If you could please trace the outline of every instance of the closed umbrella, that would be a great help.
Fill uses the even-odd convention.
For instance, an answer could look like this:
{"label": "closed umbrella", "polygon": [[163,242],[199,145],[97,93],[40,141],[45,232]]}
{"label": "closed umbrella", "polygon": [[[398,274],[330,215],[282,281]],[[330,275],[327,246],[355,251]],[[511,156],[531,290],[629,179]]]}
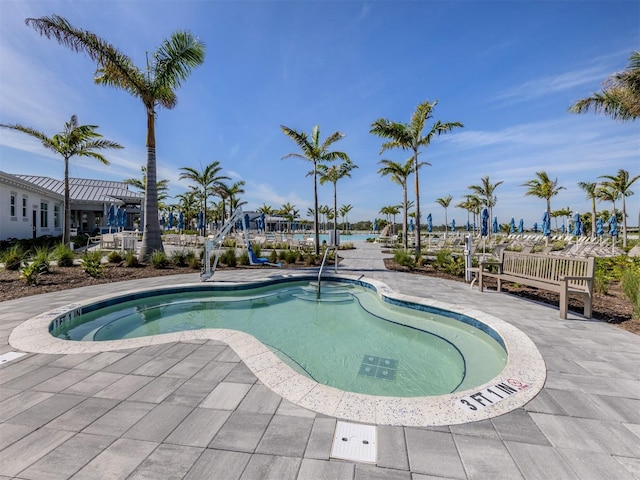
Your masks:
{"label": "closed umbrella", "polygon": [[171,229],[173,228],[174,220],[174,216],[173,212],[171,212],[169,213],[168,222],[169,228]]}
{"label": "closed umbrella", "polygon": [[493,233],[498,233],[498,224],[497,217],[494,217],[492,228]]}
{"label": "closed umbrella", "polygon": [[510,233],[515,233],[515,220],[512,216],[512,218],[510,222]]}
{"label": "closed umbrella", "polygon": [[451,225],[451,229],[454,233],[456,230],[456,224],[455,219],[452,219]]}
{"label": "closed umbrella", "polygon": [[430,234],[431,233],[433,229],[432,220],[432,215],[429,213],[427,217],[427,230]]}
{"label": "closed umbrella", "polygon": [[202,230],[204,227],[203,217],[203,213],[201,210],[198,215],[198,221],[197,228],[198,230]]}
{"label": "closed umbrella", "polygon": [[550,236],[551,231],[550,230],[550,218],[549,213],[545,211],[543,215],[542,222],[542,232],[544,236]]}
{"label": "closed umbrella", "polygon": [[184,213],[180,211],[178,219],[178,223],[177,227],[181,232],[184,228]]}
{"label": "closed umbrella", "polygon": [[126,219],[127,221],[126,213],[126,209],[127,208],[123,207],[122,208],[118,208],[117,215],[118,226],[122,228],[126,228]]}
{"label": "closed umbrella", "polygon": [[524,233],[524,222],[522,218],[519,220],[518,231],[520,233]]}
{"label": "closed umbrella", "polygon": [[469,219],[466,224],[466,230],[467,232],[471,231],[471,225]]}
{"label": "closed umbrella", "polygon": [[264,212],[260,217],[260,221],[261,229],[264,231],[266,231],[265,216]]}
{"label": "closed umbrella", "polygon": [[564,222],[561,226],[561,233],[563,233],[564,234],[566,230]]}
{"label": "closed umbrella", "polygon": [[581,221],[580,216],[577,212],[574,217],[574,229],[573,234],[577,236],[581,235],[582,228],[581,227]]}
{"label": "closed umbrella", "polygon": [[377,232],[378,230],[378,219],[376,219],[378,218],[374,219],[373,228],[374,232]]}
{"label": "closed umbrella", "polygon": [[115,213],[115,208],[114,204],[111,204],[108,210],[107,222],[107,226],[110,227],[116,226],[115,220],[116,222]]}
{"label": "closed umbrella", "polygon": [[409,226],[409,228],[408,226],[410,232],[413,232],[415,227],[414,228],[414,224],[413,219],[410,219]]}
{"label": "closed umbrella", "polygon": [[489,214],[487,208],[484,208],[482,212],[481,219],[481,236],[484,236],[483,237],[488,235],[488,224]]}
{"label": "closed umbrella", "polygon": [[615,237],[619,236],[618,235],[617,224],[617,220],[615,216],[616,215],[612,215],[609,221],[609,232],[610,236]]}
{"label": "closed umbrella", "polygon": [[604,233],[604,229],[603,220],[601,216],[597,221],[596,224],[596,232],[597,236],[602,236]]}
{"label": "closed umbrella", "polygon": [[538,223],[536,222],[534,222],[533,227],[533,231],[534,233],[538,233]]}

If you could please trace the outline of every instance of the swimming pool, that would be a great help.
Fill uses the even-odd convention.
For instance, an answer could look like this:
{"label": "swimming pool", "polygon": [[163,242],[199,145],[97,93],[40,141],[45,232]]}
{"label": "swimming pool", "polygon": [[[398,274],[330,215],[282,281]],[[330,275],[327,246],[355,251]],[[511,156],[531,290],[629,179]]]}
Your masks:
{"label": "swimming pool", "polygon": [[[365,286],[390,305],[409,306],[419,310],[448,310],[454,317],[459,315],[498,334],[507,353],[506,364],[499,374],[481,385],[449,394],[414,397],[382,396],[356,393],[321,384],[291,367],[251,334],[225,328],[190,330],[119,340],[91,341],[70,341],[54,337],[49,332],[63,323],[72,322],[87,309],[152,295],[161,290],[176,293],[211,289],[217,285],[201,284],[196,278],[188,283],[167,288],[126,288],[126,294],[112,294],[81,300],[55,308],[37,315],[13,329],[9,336],[10,346],[21,351],[51,354],[93,354],[101,352],[122,351],[133,352],[140,348],[172,342],[209,342],[228,345],[265,386],[283,398],[296,405],[319,413],[352,421],[390,425],[418,426],[459,424],[491,418],[521,407],[537,395],[546,380],[546,368],[540,352],[526,335],[513,325],[482,311],[461,307],[441,301],[398,294],[382,282],[358,275],[326,275],[334,280]],[[240,290],[298,281],[310,281],[316,277],[305,274],[268,274],[263,279],[217,283]]]}
{"label": "swimming pool", "polygon": [[317,286],[307,281],[297,281],[240,290],[227,288],[174,292],[169,291],[153,292],[148,296],[101,303],[86,307],[73,320],[52,325],[51,334],[59,338],[78,341],[108,341],[208,328],[239,330],[252,335],[293,369],[319,383],[346,391],[381,396],[415,397],[451,393],[481,385],[499,374],[506,364],[507,353],[498,334],[488,328],[478,328],[478,323],[469,318],[441,310],[422,311],[385,302],[371,289],[353,283],[323,282],[322,294],[318,295]]}

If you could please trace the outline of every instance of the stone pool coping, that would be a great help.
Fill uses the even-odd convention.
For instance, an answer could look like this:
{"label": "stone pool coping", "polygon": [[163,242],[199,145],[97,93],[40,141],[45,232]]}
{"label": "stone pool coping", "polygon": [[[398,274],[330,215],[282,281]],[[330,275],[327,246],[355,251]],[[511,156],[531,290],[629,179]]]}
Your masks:
{"label": "stone pool coping", "polygon": [[[323,275],[323,280],[344,280],[371,285],[381,297],[402,303],[412,303],[432,308],[447,310],[473,318],[485,324],[499,334],[507,348],[507,364],[500,374],[489,382],[475,388],[446,395],[423,397],[380,397],[344,391],[320,384],[294,371],[251,334],[227,329],[207,329],[161,334],[155,336],[104,342],[83,342],[62,340],[49,334],[49,325],[59,317],[82,307],[116,297],[160,289],[156,288],[132,289],[125,294],[107,295],[73,303],[42,313],[16,327],[10,334],[9,342],[14,348],[28,352],[52,354],[68,354],[93,353],[141,347],[179,341],[209,339],[227,343],[266,387],[294,404],[325,415],[356,422],[386,425],[419,426],[454,425],[482,420],[505,414],[526,404],[542,389],[546,379],[546,368],[542,356],[531,340],[520,330],[503,320],[479,310],[464,308],[452,304],[397,293],[382,282],[360,275],[340,275]],[[251,282],[224,282],[225,286],[248,286],[266,281],[257,279]],[[308,275],[287,275],[287,280],[293,281],[309,279]],[[168,290],[175,288],[195,288],[193,283],[161,288]]]}

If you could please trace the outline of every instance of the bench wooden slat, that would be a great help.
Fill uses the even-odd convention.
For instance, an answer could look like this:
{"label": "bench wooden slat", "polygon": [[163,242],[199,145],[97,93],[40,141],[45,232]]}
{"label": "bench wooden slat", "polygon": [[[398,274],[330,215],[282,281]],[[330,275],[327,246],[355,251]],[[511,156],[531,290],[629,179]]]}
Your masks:
{"label": "bench wooden slat", "polygon": [[[500,254],[500,262],[486,262],[481,264],[479,270],[479,288],[482,293],[484,286],[483,277],[497,278],[497,290],[501,291],[502,281],[506,281],[523,284],[560,293],[560,318],[567,318],[568,294],[579,294],[583,296],[585,304],[584,313],[586,318],[591,318],[592,310],[593,282],[595,271],[595,261],[594,257],[586,258],[576,258],[514,252],[503,250]],[[498,265],[498,273],[492,272],[486,269],[490,264]]]}

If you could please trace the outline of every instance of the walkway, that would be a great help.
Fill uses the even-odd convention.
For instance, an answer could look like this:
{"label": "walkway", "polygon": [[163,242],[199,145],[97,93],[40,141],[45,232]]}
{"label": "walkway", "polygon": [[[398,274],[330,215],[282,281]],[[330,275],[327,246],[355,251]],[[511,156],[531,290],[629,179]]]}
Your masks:
{"label": "walkway", "polygon": [[[362,275],[384,282],[397,292],[436,299],[481,310],[509,321],[529,335],[544,356],[548,371],[546,387],[527,406],[497,418],[469,424],[440,427],[378,427],[378,465],[341,461],[329,458],[336,418],[320,415],[289,403],[263,386],[230,348],[221,342],[196,340],[95,354],[59,355],[30,354],[0,365],[0,478],[45,479],[185,478],[190,479],[448,479],[640,479],[640,338],[609,325],[570,314],[567,320],[559,320],[557,309],[504,294],[471,290],[466,284],[384,270],[380,245],[357,242],[357,250],[342,252],[340,271]],[[13,350],[6,341],[14,326],[35,315],[81,298],[126,291],[130,288],[199,281],[197,274],[102,285],[4,302],[0,313],[0,354]],[[238,281],[288,273],[287,269],[216,271],[215,281]]]}

